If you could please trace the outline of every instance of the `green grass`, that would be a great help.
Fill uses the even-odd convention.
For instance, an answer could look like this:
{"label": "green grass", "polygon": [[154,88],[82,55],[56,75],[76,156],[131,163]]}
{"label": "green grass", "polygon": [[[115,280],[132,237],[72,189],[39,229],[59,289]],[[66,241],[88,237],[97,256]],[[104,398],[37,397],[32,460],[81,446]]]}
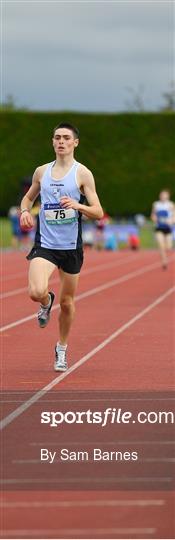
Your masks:
{"label": "green grass", "polygon": [[154,232],[153,227],[151,223],[149,223],[143,227],[140,231],[140,234],[141,248],[148,249],[152,249],[157,247],[156,244]]}
{"label": "green grass", "polygon": [[11,226],[9,220],[6,218],[1,218],[0,221],[0,247],[10,247],[11,245],[11,237],[12,239]]}

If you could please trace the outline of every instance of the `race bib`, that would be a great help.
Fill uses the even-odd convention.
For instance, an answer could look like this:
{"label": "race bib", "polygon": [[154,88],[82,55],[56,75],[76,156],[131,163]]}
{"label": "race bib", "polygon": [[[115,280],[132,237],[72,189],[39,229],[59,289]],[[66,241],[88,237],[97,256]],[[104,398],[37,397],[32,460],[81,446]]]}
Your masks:
{"label": "race bib", "polygon": [[60,208],[58,203],[53,204],[49,203],[45,203],[44,206],[44,211],[46,222],[50,225],[60,225],[70,223],[77,221],[77,218],[76,211],[73,209]]}

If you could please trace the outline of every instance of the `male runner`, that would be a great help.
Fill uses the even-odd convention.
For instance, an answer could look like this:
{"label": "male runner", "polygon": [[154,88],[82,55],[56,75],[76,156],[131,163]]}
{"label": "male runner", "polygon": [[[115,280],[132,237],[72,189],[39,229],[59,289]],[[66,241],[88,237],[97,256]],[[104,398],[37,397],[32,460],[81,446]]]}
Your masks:
{"label": "male runner", "polygon": [[170,199],[170,194],[169,190],[162,190],[159,195],[159,200],[153,203],[152,212],[151,216],[152,220],[155,224],[155,228],[156,238],[160,252],[162,263],[162,268],[166,270],[168,262],[167,255],[167,251],[171,249],[173,244],[173,237],[172,233],[173,223],[175,223],[175,207],[174,203]]}
{"label": "male runner", "polygon": [[[81,213],[91,219],[100,219],[104,214],[96,192],[94,179],[90,170],[74,159],[74,151],[79,143],[79,131],[73,125],[66,123],[61,123],[54,129],[52,142],[56,156],[55,161],[39,166],[35,171],[33,176],[32,185],[22,200],[21,205],[21,227],[33,227],[33,218],[30,212],[32,206],[40,192],[41,198],[41,208],[39,216],[39,224],[36,233],[34,246],[27,257],[31,261],[29,271],[29,294],[32,300],[41,303],[38,315],[39,326],[43,328],[47,325],[54,300],[54,293],[48,290],[48,280],[57,266],[59,268],[61,284],[60,289],[59,341],[56,345],[54,367],[55,371],[65,371],[67,367],[66,351],[69,332],[74,315],[74,298],[78,282],[80,270],[83,263],[83,255],[81,231]],[[83,203],[86,196],[88,205]]]}

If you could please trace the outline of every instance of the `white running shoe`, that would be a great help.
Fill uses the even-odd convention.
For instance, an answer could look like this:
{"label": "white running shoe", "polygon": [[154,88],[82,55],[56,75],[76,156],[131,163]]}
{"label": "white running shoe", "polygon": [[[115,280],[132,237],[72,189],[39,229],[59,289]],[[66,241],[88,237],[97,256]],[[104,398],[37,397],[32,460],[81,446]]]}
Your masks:
{"label": "white running shoe", "polygon": [[51,290],[49,293],[51,300],[49,307],[45,307],[41,305],[38,314],[38,321],[40,328],[44,328],[48,323],[50,319],[50,314],[52,306],[54,301],[55,295]]}
{"label": "white running shoe", "polygon": [[67,370],[68,368],[68,366],[66,356],[66,350],[60,349],[58,345],[55,348],[55,355],[54,370],[57,371],[61,371],[63,372]]}

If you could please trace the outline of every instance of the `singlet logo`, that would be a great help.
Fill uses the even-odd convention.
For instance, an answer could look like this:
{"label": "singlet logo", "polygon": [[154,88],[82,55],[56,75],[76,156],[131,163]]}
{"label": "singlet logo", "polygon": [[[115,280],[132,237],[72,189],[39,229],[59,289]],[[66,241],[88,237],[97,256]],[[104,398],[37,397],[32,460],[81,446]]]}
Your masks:
{"label": "singlet logo", "polygon": [[58,188],[59,188],[60,185],[60,187],[64,187],[64,184],[59,183],[59,184],[59,186],[58,185],[58,184],[54,183],[51,183],[50,185],[51,187],[56,186]]}
{"label": "singlet logo", "polygon": [[64,188],[64,185],[62,184],[51,184],[51,186],[53,189],[53,194],[57,199],[58,202],[60,199],[61,193],[61,189],[62,185]]}

